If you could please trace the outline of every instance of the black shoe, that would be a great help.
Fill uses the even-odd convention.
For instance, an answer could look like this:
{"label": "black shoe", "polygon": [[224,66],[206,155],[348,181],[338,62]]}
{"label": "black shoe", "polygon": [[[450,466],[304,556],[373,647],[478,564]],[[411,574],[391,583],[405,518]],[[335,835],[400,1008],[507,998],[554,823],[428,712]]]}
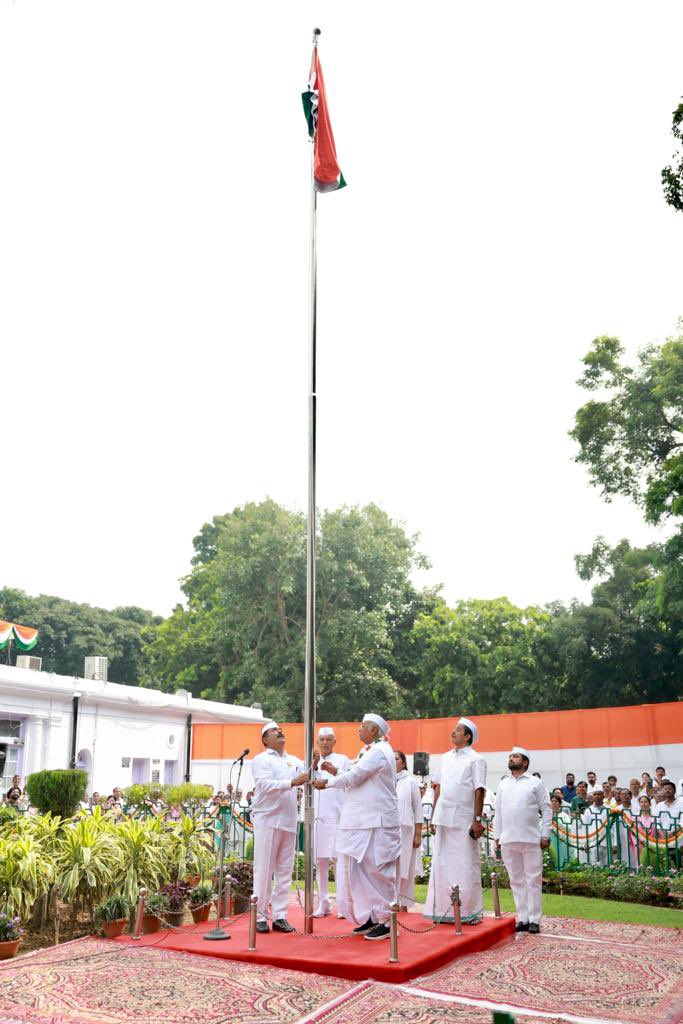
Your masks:
{"label": "black shoe", "polygon": [[272,928],[273,931],[278,931],[288,933],[294,932],[295,930],[294,926],[292,925],[284,919],[278,919],[273,921]]}
{"label": "black shoe", "polygon": [[376,926],[370,917],[364,924],[354,929],[353,930],[353,934],[362,935],[368,932]]}
{"label": "black shoe", "polygon": [[376,925],[364,935],[364,939],[374,941],[389,938],[390,934],[390,928],[387,924],[381,923]]}
{"label": "black shoe", "polygon": [[270,929],[266,921],[256,921],[256,931],[259,933],[268,933]]}
{"label": "black shoe", "polygon": [[523,922],[519,921],[516,926],[516,932],[527,932],[531,929],[527,922]]}
{"label": "black shoe", "polygon": [[539,924],[535,923],[529,923],[528,930],[529,934],[537,934],[540,932],[540,928]]}

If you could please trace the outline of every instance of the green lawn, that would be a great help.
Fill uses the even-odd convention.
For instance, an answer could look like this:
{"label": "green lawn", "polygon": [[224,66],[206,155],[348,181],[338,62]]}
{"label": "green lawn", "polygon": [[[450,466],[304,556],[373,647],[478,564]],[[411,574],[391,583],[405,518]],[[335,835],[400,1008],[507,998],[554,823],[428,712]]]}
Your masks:
{"label": "green lawn", "polygon": [[[683,928],[683,915],[680,909],[656,907],[638,904],[575,896],[562,896],[554,894],[543,894],[543,912],[550,916],[609,921],[676,928]],[[501,909],[505,912],[515,912],[511,892],[506,889],[500,889]],[[426,899],[427,885],[415,885],[416,900],[423,903]],[[486,910],[493,911],[492,895],[490,890],[484,890],[484,906]],[[335,891],[334,883],[330,883],[330,891]]]}

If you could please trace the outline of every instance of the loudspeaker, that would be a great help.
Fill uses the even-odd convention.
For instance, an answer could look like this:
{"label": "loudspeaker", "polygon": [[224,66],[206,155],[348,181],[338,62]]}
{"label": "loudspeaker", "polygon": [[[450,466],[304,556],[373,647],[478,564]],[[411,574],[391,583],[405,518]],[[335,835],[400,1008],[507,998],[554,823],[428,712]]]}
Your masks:
{"label": "loudspeaker", "polygon": [[413,755],[413,774],[423,777],[429,775],[429,753],[425,752],[415,752]]}

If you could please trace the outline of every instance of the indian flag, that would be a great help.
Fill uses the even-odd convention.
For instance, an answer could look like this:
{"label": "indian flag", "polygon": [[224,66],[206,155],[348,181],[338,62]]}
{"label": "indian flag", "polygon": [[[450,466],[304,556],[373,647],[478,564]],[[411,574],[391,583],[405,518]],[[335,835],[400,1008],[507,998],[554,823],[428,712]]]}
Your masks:
{"label": "indian flag", "polygon": [[328,192],[343,188],[346,184],[337,161],[335,144],[329,114],[321,66],[316,48],[314,52],[309,79],[308,90],[301,95],[308,126],[309,135],[314,144],[313,173],[313,185],[317,192]]}
{"label": "indian flag", "polygon": [[11,640],[12,640],[19,649],[23,651],[29,651],[34,648],[38,640],[38,630],[34,628],[2,620],[0,620],[0,650],[5,649]]}

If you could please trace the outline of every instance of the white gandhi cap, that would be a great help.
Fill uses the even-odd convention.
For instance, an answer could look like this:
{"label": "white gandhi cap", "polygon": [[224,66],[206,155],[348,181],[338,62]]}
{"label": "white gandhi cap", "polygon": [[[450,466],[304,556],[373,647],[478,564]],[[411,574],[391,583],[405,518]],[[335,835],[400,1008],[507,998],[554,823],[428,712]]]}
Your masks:
{"label": "white gandhi cap", "polygon": [[335,737],[335,734],[333,728],[329,726],[319,727],[318,738],[329,737]]}
{"label": "white gandhi cap", "polygon": [[387,735],[389,731],[389,724],[380,716],[372,713],[364,714],[363,722],[370,722],[378,726],[382,735]]}
{"label": "white gandhi cap", "polygon": [[457,724],[463,725],[471,731],[473,743],[477,743],[479,735],[478,729],[474,722],[467,718],[461,717]]}
{"label": "white gandhi cap", "polygon": [[510,752],[512,754],[518,754],[526,758],[530,763],[530,755],[528,751],[524,748],[517,746],[513,746]]}
{"label": "white gandhi cap", "polygon": [[264,725],[261,732],[262,736],[268,731],[272,729],[278,729],[281,727],[275,721],[271,720]]}

